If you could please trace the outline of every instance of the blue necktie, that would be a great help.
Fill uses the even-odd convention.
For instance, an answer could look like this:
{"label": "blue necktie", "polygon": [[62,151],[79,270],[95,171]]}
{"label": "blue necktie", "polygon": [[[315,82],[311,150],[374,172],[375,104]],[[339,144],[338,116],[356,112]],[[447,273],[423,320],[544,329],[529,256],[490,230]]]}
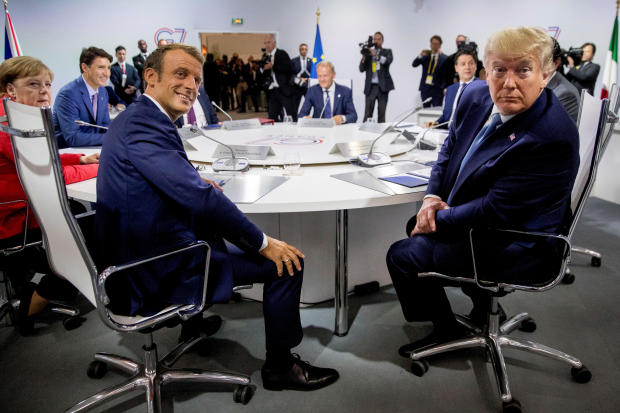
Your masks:
{"label": "blue necktie", "polygon": [[332,118],[332,112],[329,94],[328,90],[325,90],[326,96],[325,105],[323,113],[324,113],[323,117],[326,118]]}
{"label": "blue necktie", "polygon": [[469,160],[479,147],[489,135],[493,133],[502,123],[499,113],[492,114],[491,122],[481,130],[472,143],[468,151],[464,157],[461,163],[459,171],[459,176],[462,171]]}

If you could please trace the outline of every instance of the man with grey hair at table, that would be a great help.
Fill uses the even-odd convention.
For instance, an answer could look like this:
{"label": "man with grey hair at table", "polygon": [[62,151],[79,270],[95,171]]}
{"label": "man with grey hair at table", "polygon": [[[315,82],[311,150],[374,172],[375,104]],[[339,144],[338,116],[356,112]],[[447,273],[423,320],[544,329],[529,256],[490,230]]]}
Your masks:
{"label": "man with grey hair at table", "polygon": [[[551,90],[545,87],[554,69],[552,58],[553,42],[547,34],[538,28],[520,27],[500,30],[490,37],[485,48],[484,66],[488,74],[487,84],[470,85],[464,92],[445,141],[433,168],[422,206],[407,226],[407,238],[393,244],[387,254],[387,265],[405,317],[406,321],[432,321],[434,329],[429,336],[400,347],[399,354],[405,357],[418,348],[462,337],[468,333],[456,321],[442,283],[436,278],[419,278],[417,273],[432,272],[465,277],[473,277],[472,256],[468,234],[471,228],[498,228],[538,232],[565,233],[567,221],[570,217],[570,196],[579,164],[578,133],[575,125]],[[475,257],[503,280],[535,282],[547,269],[554,268],[558,245],[544,242],[485,241],[482,256]],[[484,323],[484,315],[490,306],[491,296],[474,289],[466,292],[474,302],[471,318]]]}

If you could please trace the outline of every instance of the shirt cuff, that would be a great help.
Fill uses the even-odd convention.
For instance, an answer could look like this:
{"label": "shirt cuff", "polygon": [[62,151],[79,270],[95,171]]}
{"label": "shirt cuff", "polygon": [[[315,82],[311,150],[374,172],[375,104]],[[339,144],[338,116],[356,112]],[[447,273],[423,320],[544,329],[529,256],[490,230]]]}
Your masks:
{"label": "shirt cuff", "polygon": [[345,115],[341,115],[342,119],[342,124],[345,124],[346,122],[346,117]]}
{"label": "shirt cuff", "polygon": [[261,247],[259,248],[259,252],[260,252],[265,249],[268,245],[268,239],[265,233],[263,233],[263,239]]}
{"label": "shirt cuff", "polygon": [[433,194],[428,194],[424,196],[423,200],[426,200],[428,198],[432,198],[437,199],[441,201],[442,200],[441,197],[438,196]]}

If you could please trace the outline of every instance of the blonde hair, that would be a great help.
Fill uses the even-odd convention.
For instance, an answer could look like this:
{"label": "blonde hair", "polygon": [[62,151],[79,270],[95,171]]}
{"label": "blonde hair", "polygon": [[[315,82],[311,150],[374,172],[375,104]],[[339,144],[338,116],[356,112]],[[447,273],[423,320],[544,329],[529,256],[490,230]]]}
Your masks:
{"label": "blonde hair", "polygon": [[491,35],[485,47],[484,64],[486,70],[489,71],[488,62],[490,54],[498,54],[512,58],[518,58],[528,54],[534,55],[539,61],[541,71],[546,74],[552,73],[555,69],[553,61],[553,39],[542,30],[534,27],[513,27],[503,29]]}
{"label": "blonde hair", "polygon": [[54,76],[52,71],[38,59],[28,56],[18,56],[4,61],[0,66],[0,93],[3,94],[7,93],[7,85],[14,82],[17,79],[39,75],[43,72],[48,72],[52,81]]}

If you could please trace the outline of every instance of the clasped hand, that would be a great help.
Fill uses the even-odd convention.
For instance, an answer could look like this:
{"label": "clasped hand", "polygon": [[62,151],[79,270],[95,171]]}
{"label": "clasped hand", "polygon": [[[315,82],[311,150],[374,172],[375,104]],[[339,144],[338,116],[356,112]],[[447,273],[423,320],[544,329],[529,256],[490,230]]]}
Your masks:
{"label": "clasped hand", "polygon": [[410,237],[419,234],[425,234],[437,232],[436,221],[436,213],[438,210],[449,209],[448,204],[436,198],[425,198],[417,216],[417,220],[415,228],[411,232]]}

